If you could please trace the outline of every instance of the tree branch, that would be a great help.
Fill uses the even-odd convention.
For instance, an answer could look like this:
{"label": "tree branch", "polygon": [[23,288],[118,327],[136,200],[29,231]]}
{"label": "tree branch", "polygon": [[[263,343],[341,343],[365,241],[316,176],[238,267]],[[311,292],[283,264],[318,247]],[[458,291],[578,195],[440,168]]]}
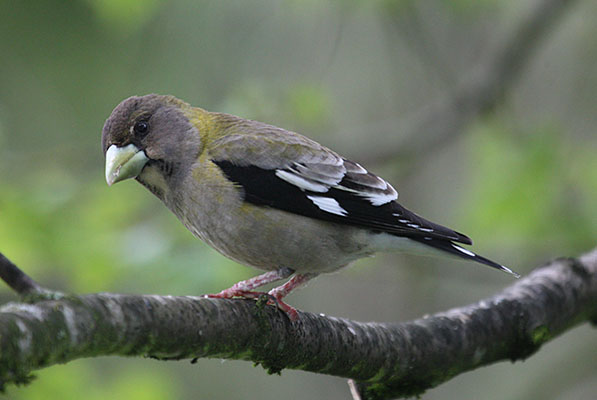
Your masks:
{"label": "tree branch", "polygon": [[[385,399],[419,394],[463,372],[499,361],[525,359],[553,337],[584,321],[597,322],[597,249],[579,258],[562,258],[536,270],[495,296],[470,305],[406,323],[364,323],[301,312],[299,320],[293,323],[279,309],[251,300],[232,300],[146,295],[126,295],[103,293],[78,296],[65,296],[58,300],[43,300],[35,304],[9,303],[0,308],[0,378],[1,384],[29,382],[31,371],[80,358],[103,355],[146,356],[162,359],[209,357],[249,360],[261,364],[270,373],[277,373],[285,368],[298,369],[354,379],[362,399]],[[6,263],[6,258],[0,258],[0,264]]]}
{"label": "tree branch", "polygon": [[44,290],[32,279],[22,271],[13,263],[0,253],[0,278],[12,289],[18,294],[23,297],[33,294],[42,293]]}

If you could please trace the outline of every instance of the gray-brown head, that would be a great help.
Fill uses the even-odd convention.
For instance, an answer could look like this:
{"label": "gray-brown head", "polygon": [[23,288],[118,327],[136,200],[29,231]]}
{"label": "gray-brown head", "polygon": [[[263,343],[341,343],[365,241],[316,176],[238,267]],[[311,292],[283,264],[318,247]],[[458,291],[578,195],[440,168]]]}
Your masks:
{"label": "gray-brown head", "polygon": [[130,178],[135,178],[155,192],[154,183],[143,178],[151,169],[167,181],[175,179],[189,169],[199,153],[201,144],[198,128],[190,122],[188,116],[194,111],[188,104],[171,96],[151,94],[144,96],[135,96],[124,100],[115,108],[105,123],[102,132],[102,149],[106,158],[106,180],[109,185]]}

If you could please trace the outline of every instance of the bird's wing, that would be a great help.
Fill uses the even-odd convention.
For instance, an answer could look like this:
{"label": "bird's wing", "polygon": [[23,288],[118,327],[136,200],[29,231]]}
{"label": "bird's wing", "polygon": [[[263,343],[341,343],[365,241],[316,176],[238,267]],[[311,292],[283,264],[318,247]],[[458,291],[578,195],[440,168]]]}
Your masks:
{"label": "bird's wing", "polygon": [[469,244],[473,243],[468,237],[443,226],[431,222],[406,209],[396,202],[399,193],[383,179],[368,171],[359,164],[346,159],[321,145],[303,136],[264,124],[256,123],[248,133],[237,131],[216,141],[209,151],[210,158],[222,170],[226,177],[243,188],[246,202],[266,206],[309,217],[338,223],[358,226],[401,236],[446,240]]}

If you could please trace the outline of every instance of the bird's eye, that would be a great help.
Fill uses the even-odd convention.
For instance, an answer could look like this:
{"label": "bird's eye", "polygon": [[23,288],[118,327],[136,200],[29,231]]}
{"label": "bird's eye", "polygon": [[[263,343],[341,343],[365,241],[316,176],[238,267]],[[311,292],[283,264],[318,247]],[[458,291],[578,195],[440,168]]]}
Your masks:
{"label": "bird's eye", "polygon": [[139,135],[145,135],[148,133],[149,129],[149,123],[146,121],[139,121],[135,123],[134,128],[134,132]]}

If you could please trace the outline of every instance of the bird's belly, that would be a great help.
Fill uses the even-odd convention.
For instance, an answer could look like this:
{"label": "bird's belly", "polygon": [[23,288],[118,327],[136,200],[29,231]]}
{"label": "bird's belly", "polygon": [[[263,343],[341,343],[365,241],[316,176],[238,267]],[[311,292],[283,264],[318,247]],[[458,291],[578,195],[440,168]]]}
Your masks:
{"label": "bird's belly", "polygon": [[206,214],[185,216],[181,219],[190,231],[226,256],[241,263],[265,270],[273,270],[286,266],[298,272],[331,272],[344,266],[356,259],[373,254],[367,243],[364,232],[360,229],[313,219],[270,208],[242,203],[232,207],[229,205],[220,211]]}

